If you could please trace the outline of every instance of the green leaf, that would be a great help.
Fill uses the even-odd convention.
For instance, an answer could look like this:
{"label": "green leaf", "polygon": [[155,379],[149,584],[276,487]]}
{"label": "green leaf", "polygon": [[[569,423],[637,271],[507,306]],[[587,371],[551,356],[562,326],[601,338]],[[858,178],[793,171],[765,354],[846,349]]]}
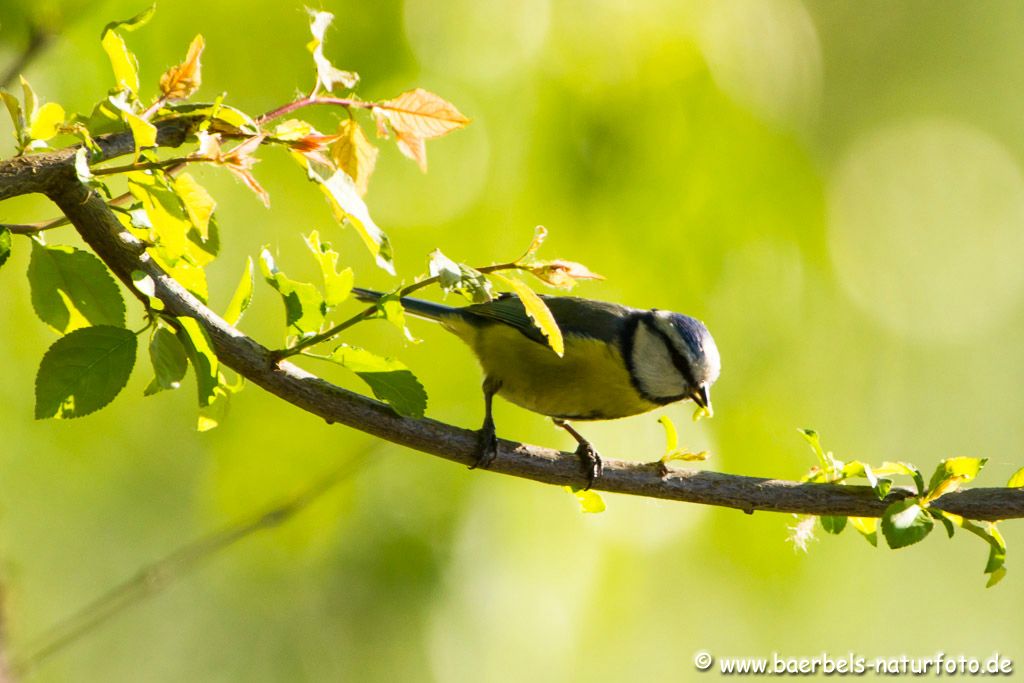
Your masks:
{"label": "green leaf", "polygon": [[[1013,488],[1024,487],[1024,468],[1021,468],[1012,475],[1008,481],[1007,487]],[[0,260],[0,265],[2,265],[2,260]]]}
{"label": "green leaf", "polygon": [[231,392],[221,385],[218,385],[214,391],[214,395],[210,402],[207,406],[200,407],[197,419],[197,432],[207,432],[219,426],[226,419],[230,406]]}
{"label": "green leaf", "polygon": [[313,231],[303,239],[316,258],[320,266],[324,284],[324,299],[327,306],[332,307],[336,306],[348,298],[352,290],[354,277],[351,268],[347,268],[339,272],[336,267],[340,255],[332,249],[330,243],[321,243],[318,231]]}
{"label": "green leaf", "polygon": [[906,498],[889,505],[884,512],[881,524],[883,533],[890,547],[894,549],[905,547],[920,541],[927,536],[934,526],[933,519],[916,498]]}
{"label": "green leaf", "polygon": [[16,96],[4,90],[0,90],[0,98],[2,98],[12,120],[15,131],[15,137],[20,138],[20,131],[26,127],[26,123],[21,104]]}
{"label": "green leaf", "polygon": [[214,429],[223,423],[227,416],[230,408],[232,396],[244,389],[244,378],[239,377],[238,381],[233,384],[229,384],[223,373],[218,374],[218,385],[214,392],[214,396],[209,405],[200,408],[197,420],[197,431],[204,432]]}
{"label": "green leaf", "polygon": [[286,310],[286,323],[291,331],[301,336],[316,334],[322,327],[327,310],[326,304],[323,297],[314,285],[293,280],[277,269],[274,259],[265,247],[260,253],[260,267],[266,281],[281,295]]}
{"label": "green leaf", "polygon": [[851,526],[855,529],[873,546],[877,547],[878,541],[877,529],[878,527],[878,519],[871,517],[848,517]]}
{"label": "green leaf", "polygon": [[841,533],[845,528],[847,524],[847,517],[843,516],[838,516],[824,515],[819,517],[821,525],[826,532],[837,535]]}
{"label": "green leaf", "polygon": [[954,536],[956,526],[962,522],[961,518],[952,516],[941,510],[930,508],[928,508],[928,512],[932,515],[932,517],[942,523],[950,539]]}
{"label": "green leaf", "polygon": [[40,364],[36,380],[36,395],[35,418],[40,419],[55,417],[62,419],[80,417],[96,411],[111,402],[126,384],[134,366],[137,341],[134,333],[121,327],[102,325],[78,329],[57,340],[47,351]]}
{"label": "green leaf", "polygon": [[155,376],[143,393],[147,396],[152,395],[161,391],[178,389],[186,373],[188,365],[188,358],[185,349],[174,332],[163,323],[158,323],[150,338],[149,353]]}
{"label": "green leaf", "polygon": [[128,20],[113,22],[106,25],[101,36],[101,43],[111,62],[118,88],[126,88],[136,94],[139,88],[138,63],[134,54],[129,51],[125,42],[117,30],[132,31],[148,22],[155,11],[155,4],[146,10]]}
{"label": "green leaf", "polygon": [[987,462],[987,458],[980,458],[964,456],[943,459],[938,465],[931,478],[929,485],[929,491],[935,491],[946,481],[955,477],[960,478],[961,482],[965,483],[974,479]]}
{"label": "green leaf", "polygon": [[495,274],[491,275],[500,283],[513,289],[523,304],[526,312],[535,325],[545,337],[549,346],[560,357],[564,355],[564,340],[561,332],[553,315],[541,297],[534,292],[527,284],[519,280]]}
{"label": "green leaf", "polygon": [[245,269],[225,312],[223,318],[229,325],[236,326],[249,306],[253,295],[254,283],[253,262],[251,257],[247,257]]}
{"label": "green leaf", "polygon": [[184,316],[176,319],[179,325],[176,335],[184,348],[195,372],[197,383],[198,401],[200,408],[208,407],[215,398],[216,389],[219,383],[219,362],[213,350],[212,343],[204,327],[194,318]]}
{"label": "green leaf", "polygon": [[64,122],[65,112],[62,106],[56,103],[51,102],[45,104],[36,111],[32,118],[29,130],[29,136],[35,140],[48,140],[55,136]]}
{"label": "green leaf", "polygon": [[90,253],[68,246],[46,246],[33,239],[28,275],[33,307],[40,319],[61,334],[90,325],[107,325],[123,327],[125,323],[125,305],[118,286],[103,263]]}
{"label": "green leaf", "polygon": [[418,418],[423,416],[427,403],[427,393],[413,373],[402,363],[392,358],[383,358],[363,349],[347,345],[341,345],[327,358],[352,371],[365,381],[376,397],[390,405],[395,412],[403,416]]}
{"label": "green leaf", "polygon": [[36,94],[25,77],[22,74],[19,78],[23,94],[24,114],[27,127],[35,116],[38,106],[38,98]]}
{"label": "green leaf", "polygon": [[606,506],[604,500],[596,491],[576,489],[570,486],[563,486],[564,490],[574,495],[581,507],[581,512],[586,513],[600,513],[606,511]]}
{"label": "green leaf", "polygon": [[0,268],[6,263],[10,256],[12,249],[12,245],[11,232],[6,228],[0,227]]}
{"label": "green leaf", "polygon": [[1001,567],[991,573],[989,579],[986,584],[986,588],[992,587],[1001,581],[1006,575],[1007,571],[1006,567]]}
{"label": "green leaf", "polygon": [[1004,538],[994,522],[977,523],[971,520],[963,519],[961,525],[966,530],[985,540],[990,545],[990,552],[984,572],[990,574],[1002,568],[1005,562],[1007,548]]}
{"label": "green leaf", "polygon": [[493,287],[487,277],[478,271],[466,265],[452,261],[439,250],[434,250],[429,257],[428,268],[430,277],[437,277],[442,289],[449,292],[453,291],[463,295],[474,303],[485,303],[494,299]]}
{"label": "green leaf", "polygon": [[393,275],[395,274],[391,244],[389,238],[374,222],[365,203],[361,197],[354,182],[344,171],[331,169],[314,163],[301,154],[293,152],[293,158],[306,169],[308,179],[317,184],[327,199],[335,218],[340,222],[348,222],[357,232],[370,252],[375,258],[378,266]]}

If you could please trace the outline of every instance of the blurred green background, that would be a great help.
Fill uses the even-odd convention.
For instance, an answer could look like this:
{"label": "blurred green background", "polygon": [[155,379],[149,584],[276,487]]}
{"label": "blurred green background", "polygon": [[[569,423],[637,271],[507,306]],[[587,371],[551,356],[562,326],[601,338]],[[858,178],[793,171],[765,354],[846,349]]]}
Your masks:
{"label": "blurred green background", "polygon": [[[841,459],[906,459],[929,471],[943,456],[974,455],[991,458],[978,484],[1000,485],[1023,464],[1024,316],[1024,6],[1016,2],[490,0],[323,2],[337,17],[325,50],[337,66],[361,72],[365,98],[388,97],[418,85],[447,97],[475,121],[468,129],[428,145],[428,176],[386,143],[366,200],[395,243],[400,277],[414,278],[436,246],[459,261],[483,265],[518,255],[539,223],[552,232],[541,256],[577,259],[608,278],[579,290],[583,296],[683,311],[707,321],[725,360],[712,419],[692,424],[689,406],[668,407],[686,446],[712,452],[707,468],[734,473],[797,479],[814,461],[795,429],[815,427]],[[32,313],[26,281],[27,243],[21,238],[1,274],[0,339],[7,360],[0,384],[0,548],[9,646],[15,653],[50,624],[177,545],[301,489],[349,459],[364,462],[354,477],[285,527],[251,538],[46,662],[33,681],[595,681],[695,679],[692,655],[846,655],[1004,654],[1024,660],[1024,621],[1004,616],[1024,601],[1024,524],[1006,522],[1010,574],[999,587],[983,589],[986,548],[975,537],[934,535],[910,550],[873,549],[851,530],[797,553],[785,539],[793,517],[606,496],[607,512],[584,516],[572,496],[557,488],[466,469],[320,421],[252,387],[239,396],[222,428],[198,435],[192,387],[142,400],[151,372],[143,355],[128,388],[109,408],[84,420],[33,422],[33,372],[53,336]],[[164,1],[150,25],[128,36],[151,96],[161,71],[180,60],[195,32],[207,39],[200,101],[226,91],[230,102],[256,115],[283,103],[312,83],[306,17],[300,3]],[[334,226],[324,201],[283,153],[270,151],[255,172],[273,196],[271,211],[224,172],[196,171],[218,198],[224,253],[211,269],[212,304],[223,310],[246,256],[271,243],[289,275],[314,279],[314,265],[298,235],[317,228],[356,270],[359,285],[393,287],[352,234]],[[30,19],[58,32],[25,73],[42,98],[85,112],[114,82],[98,39],[103,25],[144,8],[133,0],[0,2],[0,67],[13,61],[25,43]],[[469,351],[442,330],[414,322],[423,344],[407,345],[385,324],[366,325],[350,339],[404,359],[429,389],[429,416],[475,429],[481,419],[480,374]],[[587,429],[605,456],[649,460],[660,455],[664,438],[655,413]],[[499,435],[565,448],[572,444],[545,420],[498,402]],[[260,282],[243,329],[271,346],[280,343],[283,325],[277,295]],[[0,205],[3,222],[43,220],[55,212],[42,198],[25,198]],[[79,243],[66,228],[48,235],[50,243]],[[315,114],[326,130],[333,113]]]}

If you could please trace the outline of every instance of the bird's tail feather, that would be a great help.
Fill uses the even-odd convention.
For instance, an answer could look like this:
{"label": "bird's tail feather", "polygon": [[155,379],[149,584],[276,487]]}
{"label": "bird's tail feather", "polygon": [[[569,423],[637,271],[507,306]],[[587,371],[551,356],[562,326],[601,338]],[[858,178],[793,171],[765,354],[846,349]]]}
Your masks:
{"label": "bird's tail feather", "polygon": [[[408,314],[436,321],[449,317],[458,311],[456,308],[414,298],[404,297],[400,301]],[[376,302],[385,295],[381,292],[355,287],[351,291],[358,300],[366,302]]]}

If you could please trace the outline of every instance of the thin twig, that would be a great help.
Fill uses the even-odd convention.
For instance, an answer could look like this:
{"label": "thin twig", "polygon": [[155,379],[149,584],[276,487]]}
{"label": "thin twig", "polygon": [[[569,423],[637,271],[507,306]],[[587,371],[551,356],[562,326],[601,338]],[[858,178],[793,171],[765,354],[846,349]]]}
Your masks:
{"label": "thin twig", "polygon": [[49,44],[53,36],[52,32],[41,25],[32,22],[29,27],[29,39],[25,48],[17,57],[0,78],[0,87],[8,89],[12,86],[17,78],[26,70],[28,66]]}
{"label": "thin twig", "polygon": [[[306,349],[331,339],[359,322],[373,318],[378,311],[377,305],[372,305],[320,334],[305,338],[290,347],[273,352],[275,359],[282,360],[300,353]],[[396,295],[399,299],[439,281],[439,276],[433,276],[401,288]],[[503,270],[517,270],[525,268],[518,261],[477,268],[479,272],[486,274]]]}
{"label": "thin twig", "polygon": [[347,109],[352,108],[372,109],[376,103],[363,101],[356,98],[348,98],[326,97],[312,95],[301,98],[263,114],[255,119],[256,123],[261,125],[275,119],[286,115],[305,107],[322,105],[339,106]]}
{"label": "thin twig", "polygon": [[[13,663],[11,669],[18,677],[23,677],[46,660],[63,650],[128,608],[160,593],[209,560],[219,555],[228,548],[258,532],[281,526],[356,473],[362,465],[370,461],[365,457],[354,458],[293,497],[236,522],[225,528],[189,542],[158,560],[141,568],[130,578],[117,585],[39,635]],[[4,680],[0,674],[0,683]]]}

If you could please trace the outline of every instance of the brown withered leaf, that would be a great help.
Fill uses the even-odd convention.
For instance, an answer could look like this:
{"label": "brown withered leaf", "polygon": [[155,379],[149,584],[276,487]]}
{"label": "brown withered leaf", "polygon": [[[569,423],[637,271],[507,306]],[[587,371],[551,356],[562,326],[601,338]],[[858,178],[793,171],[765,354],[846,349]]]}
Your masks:
{"label": "brown withered leaf", "polygon": [[331,156],[337,166],[352,178],[361,197],[366,195],[369,179],[374,170],[379,151],[369,140],[360,125],[354,119],[343,119],[339,124],[337,131],[337,139],[331,146],[330,150]]}
{"label": "brown withered leaf", "polygon": [[580,263],[558,259],[548,262],[539,262],[529,267],[529,272],[542,281],[550,286],[562,289],[571,289],[577,284],[576,280],[587,279],[601,280],[605,277],[590,271],[587,267]]}
{"label": "brown withered leaf", "polygon": [[437,138],[464,127],[471,122],[454,105],[435,94],[421,88],[402,93],[394,99],[377,103],[373,110],[377,126],[378,135],[386,135],[388,125],[394,131],[399,149],[404,155],[417,162],[421,170],[426,171],[427,165],[424,141]]}
{"label": "brown withered leaf", "polygon": [[169,69],[162,75],[159,84],[163,97],[169,100],[187,99],[201,86],[201,65],[200,58],[205,46],[205,41],[200,33],[193,40],[189,47],[185,60],[180,64]]}

